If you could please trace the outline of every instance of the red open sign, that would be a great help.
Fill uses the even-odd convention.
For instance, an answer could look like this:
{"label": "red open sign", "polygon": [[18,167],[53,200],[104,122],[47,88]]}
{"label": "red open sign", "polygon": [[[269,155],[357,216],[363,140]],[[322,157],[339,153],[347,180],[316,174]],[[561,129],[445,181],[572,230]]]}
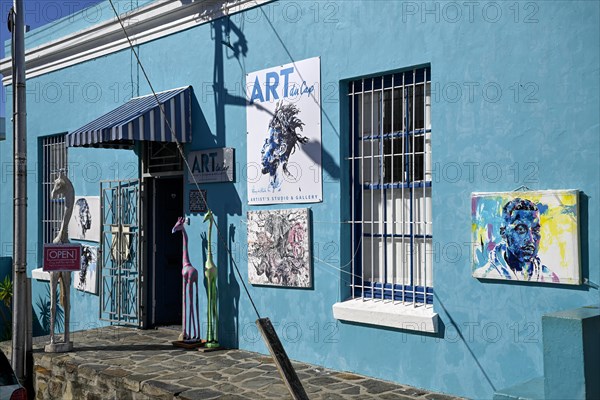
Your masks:
{"label": "red open sign", "polygon": [[81,245],[75,244],[44,244],[44,255],[43,270],[48,272],[59,271],[79,271],[81,268]]}

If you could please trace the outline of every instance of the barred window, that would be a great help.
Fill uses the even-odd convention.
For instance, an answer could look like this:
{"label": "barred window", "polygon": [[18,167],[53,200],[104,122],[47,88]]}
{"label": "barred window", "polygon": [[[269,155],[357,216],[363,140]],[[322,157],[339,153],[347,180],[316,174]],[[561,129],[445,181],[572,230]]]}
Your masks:
{"label": "barred window", "polygon": [[57,177],[60,170],[63,170],[67,175],[67,152],[65,140],[65,135],[56,135],[41,138],[41,158],[42,194],[40,199],[42,206],[42,243],[51,243],[59,232],[64,212],[64,199],[51,199],[51,193],[54,181]]}
{"label": "barred window", "polygon": [[433,295],[432,276],[431,173],[430,68],[426,67],[397,73],[355,80],[349,83],[351,141],[350,160],[352,227],[352,271],[353,275],[352,292],[354,298],[380,298],[407,303],[422,303],[431,304]]}

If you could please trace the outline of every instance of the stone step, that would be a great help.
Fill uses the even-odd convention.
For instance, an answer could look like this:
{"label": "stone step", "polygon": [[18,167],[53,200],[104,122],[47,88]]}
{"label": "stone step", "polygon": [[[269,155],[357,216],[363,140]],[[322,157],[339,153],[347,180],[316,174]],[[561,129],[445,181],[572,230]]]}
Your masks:
{"label": "stone step", "polygon": [[494,394],[493,399],[496,400],[541,400],[545,399],[544,392],[544,377],[538,377],[523,383],[521,383],[511,387],[499,390]]}

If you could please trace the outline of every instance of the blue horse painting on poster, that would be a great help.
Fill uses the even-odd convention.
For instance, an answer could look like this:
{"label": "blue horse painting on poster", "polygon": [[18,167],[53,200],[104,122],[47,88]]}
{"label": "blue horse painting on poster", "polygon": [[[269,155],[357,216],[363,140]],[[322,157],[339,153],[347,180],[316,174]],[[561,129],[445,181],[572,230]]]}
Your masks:
{"label": "blue horse painting on poster", "polygon": [[274,191],[280,190],[282,182],[281,176],[281,172],[293,178],[292,173],[288,170],[287,166],[290,155],[294,153],[299,146],[308,142],[308,137],[300,135],[297,131],[297,129],[303,130],[304,123],[297,116],[300,110],[293,104],[284,104],[281,102],[277,104],[272,120],[269,122],[268,137],[265,141],[261,151],[261,174],[268,174],[270,178],[269,183],[270,187]]}

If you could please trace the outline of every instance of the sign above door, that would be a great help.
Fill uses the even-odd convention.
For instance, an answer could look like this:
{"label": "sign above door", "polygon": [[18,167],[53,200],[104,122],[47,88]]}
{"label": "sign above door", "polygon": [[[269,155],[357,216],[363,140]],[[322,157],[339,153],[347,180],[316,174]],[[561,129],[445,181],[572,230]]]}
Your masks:
{"label": "sign above door", "polygon": [[234,148],[216,148],[211,149],[190,152],[187,157],[193,176],[188,172],[188,183],[194,183],[194,178],[197,183],[234,182]]}

